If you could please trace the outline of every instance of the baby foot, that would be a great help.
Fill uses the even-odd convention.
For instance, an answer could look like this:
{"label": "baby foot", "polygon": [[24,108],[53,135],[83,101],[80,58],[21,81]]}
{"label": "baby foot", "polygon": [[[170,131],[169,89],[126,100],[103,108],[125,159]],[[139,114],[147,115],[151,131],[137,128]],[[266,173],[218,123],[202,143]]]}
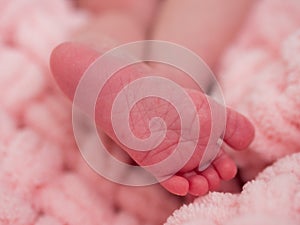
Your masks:
{"label": "baby foot", "polygon": [[[159,117],[163,119],[167,127],[165,139],[156,147],[150,151],[137,151],[127,147],[121,143],[114,132],[110,118],[112,106],[114,100],[121,89],[133,80],[137,79],[151,73],[151,68],[140,64],[123,69],[110,78],[101,91],[97,100],[96,107],[96,124],[125,151],[138,164],[142,166],[147,166],[160,162],[171,154],[178,143],[180,136],[180,119],[174,108],[162,99],[154,98],[148,98],[135,104],[130,113],[130,127],[135,136],[139,138],[145,138],[149,136],[150,132],[148,124],[153,117]],[[209,139],[211,130],[211,116],[209,104],[209,97],[199,91],[186,89],[186,91],[193,102],[197,110],[197,116],[201,122],[200,127],[201,131],[197,140],[192,140],[198,144],[192,156],[182,168],[168,179],[160,184],[172,193],[183,196],[189,193],[196,196],[205,194],[210,190],[217,188],[220,180],[228,180],[234,177],[237,169],[235,164],[222,149],[218,156],[208,168],[201,172],[198,171],[198,167]],[[99,53],[81,45],[68,43],[61,45],[54,50],[51,57],[51,67],[55,78],[61,89],[72,99],[79,81],[85,71],[92,62],[99,57]],[[226,129],[224,133],[224,141],[234,149],[239,150],[246,148],[250,143],[254,136],[254,129],[251,123],[242,115],[228,108],[226,108],[227,114]],[[162,175],[155,172],[151,171],[156,178]]]}

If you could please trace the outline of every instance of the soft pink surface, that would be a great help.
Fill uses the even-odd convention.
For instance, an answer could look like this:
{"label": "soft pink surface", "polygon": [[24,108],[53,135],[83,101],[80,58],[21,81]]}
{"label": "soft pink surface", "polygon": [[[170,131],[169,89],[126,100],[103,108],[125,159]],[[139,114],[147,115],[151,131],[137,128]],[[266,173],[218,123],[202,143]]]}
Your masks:
{"label": "soft pink surface", "polygon": [[288,154],[294,153],[300,151],[300,31],[300,2],[292,0],[287,1],[273,0],[266,0],[259,4],[252,15],[251,15],[240,36],[232,47],[225,56],[220,71],[220,75],[224,89],[225,96],[227,104],[235,108],[249,117],[256,127],[256,137],[249,150],[242,153],[234,155],[241,168],[242,176],[245,181],[254,178],[261,169]]}
{"label": "soft pink surface", "polygon": [[[93,172],[82,159],[74,141],[71,123],[71,106],[56,86],[49,72],[49,57],[53,48],[60,43],[70,39],[73,31],[83,24],[87,15],[72,8],[67,1],[53,0],[2,0],[0,10],[0,131],[0,224],[29,225],[90,224],[115,224],[126,225],[162,223],[179,204],[178,199],[169,195],[157,186],[142,188],[130,188],[116,185],[105,180]],[[89,139],[87,131],[87,144]]]}
{"label": "soft pink surface", "polygon": [[[167,225],[199,225],[249,225],[279,225],[283,224],[294,225],[300,224],[300,152],[300,119],[300,2],[293,0],[286,1],[276,0],[264,0],[257,5],[237,39],[225,54],[220,67],[219,74],[227,103],[249,117],[256,127],[256,137],[249,150],[241,153],[231,152],[240,168],[241,179],[246,182],[241,193],[233,195],[228,193],[211,193],[202,198],[198,198],[194,203],[183,207],[172,215],[168,220]],[[267,166],[268,168],[261,172]]]}
{"label": "soft pink surface", "polygon": [[[157,224],[179,204],[177,200],[164,192],[157,186],[142,189],[123,187],[106,181],[92,172],[82,160],[73,139],[71,123],[71,106],[56,87],[48,71],[48,58],[53,47],[64,40],[68,40],[73,29],[80,26],[85,16],[71,8],[66,1],[56,0],[2,0],[0,10],[0,203],[0,224],[27,224],[46,225],[73,224],[123,224]],[[257,129],[256,138],[250,150],[244,154],[235,155],[245,182],[251,179],[261,170],[284,156],[289,155],[268,168],[253,181],[246,184],[242,193],[237,195],[217,193],[211,193],[188,206],[184,206],[168,219],[167,224],[201,224],[205,225],[234,224],[287,224],[295,225],[300,223],[300,153],[296,154],[300,149],[300,30],[300,1],[263,0],[256,8],[234,45],[229,49],[222,62],[220,73],[227,103],[250,117]],[[161,204],[167,201],[171,204]]]}
{"label": "soft pink surface", "polygon": [[280,160],[265,170],[253,181],[247,183],[243,188],[242,194],[218,193],[211,193],[204,197],[196,199],[193,203],[178,210],[168,219],[166,225],[173,225],[177,224],[184,225],[236,225],[240,224],[247,225],[283,225],[281,224],[295,225],[299,224],[300,219],[300,153],[288,156]]}

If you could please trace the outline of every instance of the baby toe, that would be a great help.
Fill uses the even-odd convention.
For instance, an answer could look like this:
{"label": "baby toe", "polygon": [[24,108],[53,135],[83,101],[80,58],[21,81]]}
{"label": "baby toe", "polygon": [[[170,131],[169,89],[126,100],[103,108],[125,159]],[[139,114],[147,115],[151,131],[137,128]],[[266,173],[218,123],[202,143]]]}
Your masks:
{"label": "baby toe", "polygon": [[225,132],[224,136],[224,140],[228,145],[237,150],[241,150],[247,148],[250,144],[254,138],[255,132],[254,127],[250,121],[244,116],[241,114],[233,110],[229,109],[227,111],[227,123]]}
{"label": "baby toe", "polygon": [[175,175],[170,178],[162,182],[161,185],[167,190],[172,193],[176,195],[183,196],[187,195],[187,194],[189,190],[189,183],[187,179],[181,176]]}
{"label": "baby toe", "polygon": [[237,168],[235,163],[227,154],[223,152],[218,158],[217,157],[213,163],[213,165],[217,172],[220,178],[226,181],[231,179],[234,178],[237,172]]}
{"label": "baby toe", "polygon": [[214,167],[214,166],[210,165],[207,169],[200,173],[206,178],[206,179],[208,183],[209,189],[209,190],[213,191],[217,189],[219,187],[221,179],[220,178],[218,173]]}
{"label": "baby toe", "polygon": [[209,190],[209,185],[207,180],[204,176],[200,175],[194,175],[188,178],[189,182],[189,194],[196,196],[202,196],[206,194]]}

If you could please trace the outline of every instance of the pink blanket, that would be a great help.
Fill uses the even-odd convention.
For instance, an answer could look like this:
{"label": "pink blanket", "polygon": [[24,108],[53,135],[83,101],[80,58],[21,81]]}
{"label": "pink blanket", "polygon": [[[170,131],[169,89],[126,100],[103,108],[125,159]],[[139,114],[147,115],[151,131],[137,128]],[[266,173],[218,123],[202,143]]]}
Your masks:
{"label": "pink blanket", "polygon": [[240,174],[242,181],[247,182],[240,194],[211,193],[207,196],[196,200],[193,204],[183,207],[174,213],[168,220],[167,225],[175,224],[228,225],[247,224],[264,225],[300,224],[300,152],[300,124],[300,2],[293,0],[288,1],[274,0],[264,0],[257,4],[234,44],[227,50],[220,67],[220,75],[227,103],[249,117],[256,127],[256,137],[249,150],[242,153],[231,152],[240,168]]}
{"label": "pink blanket", "polygon": [[[300,224],[300,152],[300,103],[300,3],[296,0],[263,0],[257,4],[237,39],[224,55],[219,71],[227,103],[249,116],[256,126],[256,139],[248,151],[242,154],[233,154],[240,167],[241,178],[247,183],[240,194],[220,193],[210,193],[206,196],[196,199],[194,203],[183,206],[172,215],[173,211],[181,206],[181,200],[164,192],[158,185],[145,188],[130,188],[111,183],[96,175],[83,161],[76,147],[72,133],[71,118],[71,106],[54,84],[48,68],[48,60],[52,48],[61,42],[70,38],[73,31],[83,23],[88,15],[74,9],[65,0],[1,0],[0,15],[0,189],[0,224],[28,225],[85,224],[91,225],[114,224],[126,225],[145,224],[162,224],[169,215],[166,225],[196,224],[207,225],[264,224]],[[88,131],[85,130],[87,143],[89,139]],[[267,166],[265,170],[257,176]]]}

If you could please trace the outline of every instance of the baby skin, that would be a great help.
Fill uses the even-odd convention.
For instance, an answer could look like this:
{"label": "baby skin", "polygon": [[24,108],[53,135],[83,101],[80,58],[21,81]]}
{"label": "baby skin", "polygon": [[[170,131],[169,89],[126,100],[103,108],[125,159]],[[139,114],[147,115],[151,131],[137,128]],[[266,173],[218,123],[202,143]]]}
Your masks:
{"label": "baby skin", "polygon": [[[114,131],[111,120],[111,114],[112,106],[117,95],[125,86],[134,80],[153,74],[158,74],[162,70],[159,66],[143,63],[122,69],[111,77],[99,94],[96,105],[95,121],[100,129],[113,140],[120,150],[126,152],[139,166],[148,166],[159,162],[168,157],[174,150],[180,139],[180,116],[172,106],[160,98],[148,98],[137,103],[131,110],[129,120],[131,131],[137,137],[142,139],[150,136],[149,121],[154,117],[159,117],[163,119],[167,128],[165,139],[156,147],[149,151],[137,151],[126,146],[119,140]],[[196,196],[204,195],[209,191],[217,188],[221,180],[229,180],[233,178],[237,171],[235,163],[221,147],[218,155],[210,165],[203,171],[198,170],[199,164],[202,158],[211,134],[211,125],[212,121],[209,103],[209,97],[199,90],[195,89],[189,78],[183,75],[164,68],[163,70],[164,76],[181,85],[192,100],[197,112],[195,116],[199,119],[200,133],[196,140],[191,140],[197,144],[192,156],[180,170],[166,180],[162,181],[161,185],[171,193],[182,196],[189,194]],[[122,43],[143,38],[129,19],[123,19],[124,15],[120,16],[109,15],[108,18],[102,16],[102,20],[109,20],[105,23],[100,21],[96,27],[89,28],[80,40],[81,41],[95,48],[90,48],[85,45],[73,43],[63,43],[52,52],[50,63],[54,77],[62,91],[72,100],[79,82],[87,68],[108,48],[114,47],[114,43]],[[223,138],[225,143],[235,150],[246,149],[254,137],[254,128],[247,118],[230,108],[226,108],[226,126]],[[110,28],[102,24],[118,24],[118,20],[122,22],[123,31],[108,32]],[[104,45],[100,42],[104,42],[103,33],[108,35],[114,40],[110,46]],[[163,30],[161,24],[154,37],[162,36],[159,30]],[[207,60],[211,63],[214,56],[210,54],[206,54]],[[162,175],[149,170],[156,178]],[[201,41],[199,46],[194,46],[196,50],[201,48]],[[218,50],[214,50],[211,54],[215,54]],[[123,30],[127,30],[126,35]]]}
{"label": "baby skin", "polygon": [[[116,95],[121,88],[131,81],[147,74],[150,69],[145,65],[139,65],[132,68],[126,68],[122,70],[109,80],[101,92],[97,101],[96,110],[96,121],[98,126],[109,136],[138,164],[142,166],[149,165],[160,161],[172,153],[179,139],[180,118],[174,109],[170,108],[166,103],[157,99],[149,99],[136,105],[132,110],[130,118],[130,122],[133,133],[138,137],[142,138],[149,135],[148,122],[155,116],[163,118],[167,125],[168,129],[165,139],[158,147],[148,152],[137,151],[126,147],[120,142],[113,131],[110,116],[112,104]],[[218,156],[206,170],[199,172],[198,167],[209,137],[211,125],[210,110],[206,95],[202,92],[190,89],[185,89],[196,106],[200,123],[200,130],[199,139],[193,156],[178,173],[160,184],[172,193],[183,196],[189,193],[193,195],[202,195],[216,188],[221,180],[227,180],[232,179],[235,175],[237,170],[234,162],[221,150]],[[100,56],[98,52],[82,45],[71,43],[66,43],[57,47],[53,52],[51,58],[51,67],[55,78],[61,89],[72,99],[79,81],[84,72],[93,61]],[[254,129],[250,122],[242,115],[227,107],[227,122],[226,129],[224,133],[224,141],[234,149],[239,150],[246,148],[252,140],[254,135]]]}

